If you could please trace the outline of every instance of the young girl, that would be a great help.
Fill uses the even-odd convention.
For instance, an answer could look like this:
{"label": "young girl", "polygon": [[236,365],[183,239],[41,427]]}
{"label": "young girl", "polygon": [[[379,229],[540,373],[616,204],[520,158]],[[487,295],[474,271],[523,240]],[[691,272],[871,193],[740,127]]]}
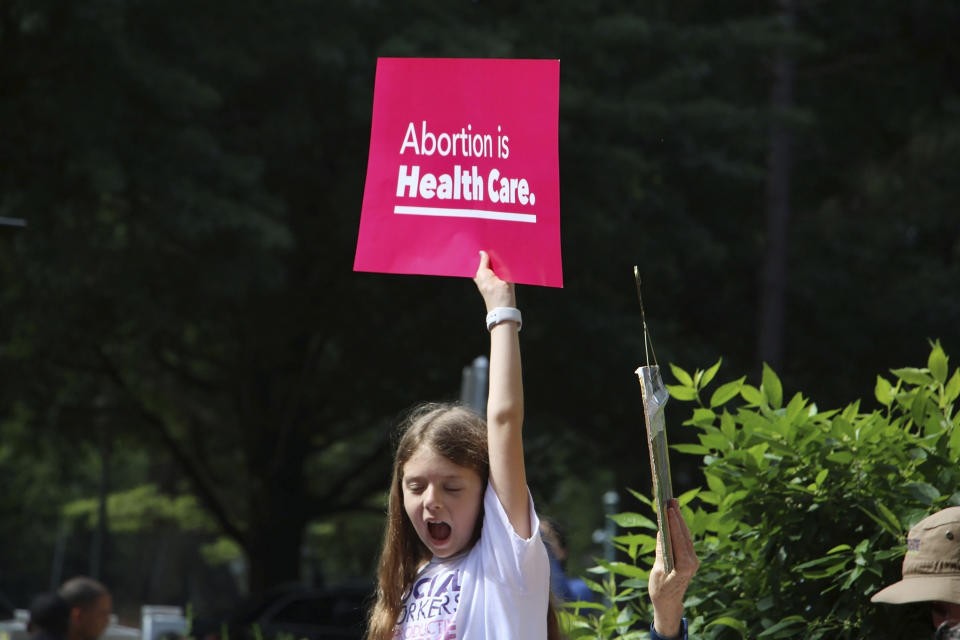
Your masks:
{"label": "young girl", "polygon": [[389,496],[388,519],[379,566],[377,599],[370,614],[367,640],[510,640],[543,640],[558,637],[556,621],[549,606],[549,566],[547,554],[538,532],[540,526],[527,488],[522,443],[523,398],[518,333],[520,326],[513,285],[502,281],[490,268],[488,255],[482,251],[475,281],[486,305],[491,339],[487,423],[468,410],[452,405],[429,405],[412,415],[397,448]]}

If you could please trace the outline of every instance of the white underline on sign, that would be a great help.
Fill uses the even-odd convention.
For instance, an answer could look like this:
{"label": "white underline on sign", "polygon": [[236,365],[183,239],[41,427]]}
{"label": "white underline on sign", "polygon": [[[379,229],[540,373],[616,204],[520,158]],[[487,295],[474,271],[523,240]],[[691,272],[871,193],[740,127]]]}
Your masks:
{"label": "white underline on sign", "polygon": [[447,217],[471,218],[536,223],[536,214],[529,214],[482,210],[428,207],[409,206],[395,205],[393,214],[417,215]]}

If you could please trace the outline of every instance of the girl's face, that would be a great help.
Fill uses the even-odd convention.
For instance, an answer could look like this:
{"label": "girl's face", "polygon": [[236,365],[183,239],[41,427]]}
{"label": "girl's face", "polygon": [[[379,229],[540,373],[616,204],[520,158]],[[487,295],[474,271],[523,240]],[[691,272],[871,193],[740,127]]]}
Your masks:
{"label": "girl's face", "polygon": [[482,501],[482,480],[477,472],[472,469],[460,466],[434,451],[429,445],[424,444],[419,447],[402,468],[402,488],[405,511],[421,540],[435,556],[442,558],[452,556],[465,548],[471,541]]}

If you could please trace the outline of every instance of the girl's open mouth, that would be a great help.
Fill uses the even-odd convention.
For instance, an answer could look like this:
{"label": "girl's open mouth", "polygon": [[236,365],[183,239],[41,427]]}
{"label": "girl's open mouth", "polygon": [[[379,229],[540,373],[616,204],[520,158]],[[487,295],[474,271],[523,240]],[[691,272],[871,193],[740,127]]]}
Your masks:
{"label": "girl's open mouth", "polygon": [[449,538],[451,531],[450,525],[444,522],[428,522],[427,525],[430,536],[435,540],[442,542]]}

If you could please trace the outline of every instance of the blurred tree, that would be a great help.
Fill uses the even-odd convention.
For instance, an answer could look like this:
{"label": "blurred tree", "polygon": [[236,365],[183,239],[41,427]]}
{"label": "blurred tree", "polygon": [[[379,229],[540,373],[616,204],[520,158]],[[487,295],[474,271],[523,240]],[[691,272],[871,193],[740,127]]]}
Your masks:
{"label": "blurred tree", "polygon": [[[768,165],[765,250],[761,276],[761,294],[759,306],[758,337],[758,359],[780,369],[782,359],[785,299],[787,282],[787,270],[788,226],[790,214],[790,182],[793,160],[793,133],[789,125],[774,118],[770,133],[770,148]],[[772,110],[788,115],[794,106],[795,63],[785,41],[777,49],[773,67]],[[792,36],[795,30],[796,8],[793,0],[778,0],[780,19],[786,36]]]}
{"label": "blurred tree", "polygon": [[[4,306],[18,310],[5,326],[7,366],[19,369],[7,395],[34,409],[35,428],[96,441],[98,425],[135,432],[144,447],[164,447],[223,531],[238,541],[249,556],[254,589],[296,578],[303,529],[311,517],[359,507],[384,480],[369,463],[383,454],[386,441],[373,397],[365,409],[357,393],[342,394],[357,378],[340,374],[349,349],[343,338],[350,312],[319,321],[339,293],[325,284],[327,263],[304,268],[323,248],[328,225],[312,221],[331,204],[324,191],[338,192],[337,177],[322,168],[336,163],[337,133],[351,134],[333,109],[316,123],[309,105],[330,85],[324,76],[344,61],[323,51],[317,40],[324,24],[319,3],[300,3],[275,16],[258,2],[235,4],[227,21],[212,3],[23,2],[3,5],[3,149],[17,149],[20,155],[6,159],[0,189],[4,211],[29,219],[29,230],[10,239]],[[303,164],[284,186],[285,201],[270,193],[269,182],[284,166],[267,175],[265,146],[276,146]],[[285,95],[275,80],[299,69],[303,88]],[[311,200],[294,198],[306,172],[319,174]]]}
{"label": "blurred tree", "polygon": [[865,370],[881,371],[921,358],[925,340],[940,337],[947,351],[960,349],[960,315],[953,295],[960,272],[960,221],[954,213],[960,193],[956,182],[944,178],[960,171],[960,156],[956,155],[957,111],[960,98],[960,48],[953,34],[960,25],[960,2],[935,3],[806,3],[798,8],[798,27],[826,44],[797,70],[797,96],[815,113],[816,123],[796,145],[794,218],[787,307],[785,369],[795,385],[818,389],[829,403],[870,392],[872,382]]}

